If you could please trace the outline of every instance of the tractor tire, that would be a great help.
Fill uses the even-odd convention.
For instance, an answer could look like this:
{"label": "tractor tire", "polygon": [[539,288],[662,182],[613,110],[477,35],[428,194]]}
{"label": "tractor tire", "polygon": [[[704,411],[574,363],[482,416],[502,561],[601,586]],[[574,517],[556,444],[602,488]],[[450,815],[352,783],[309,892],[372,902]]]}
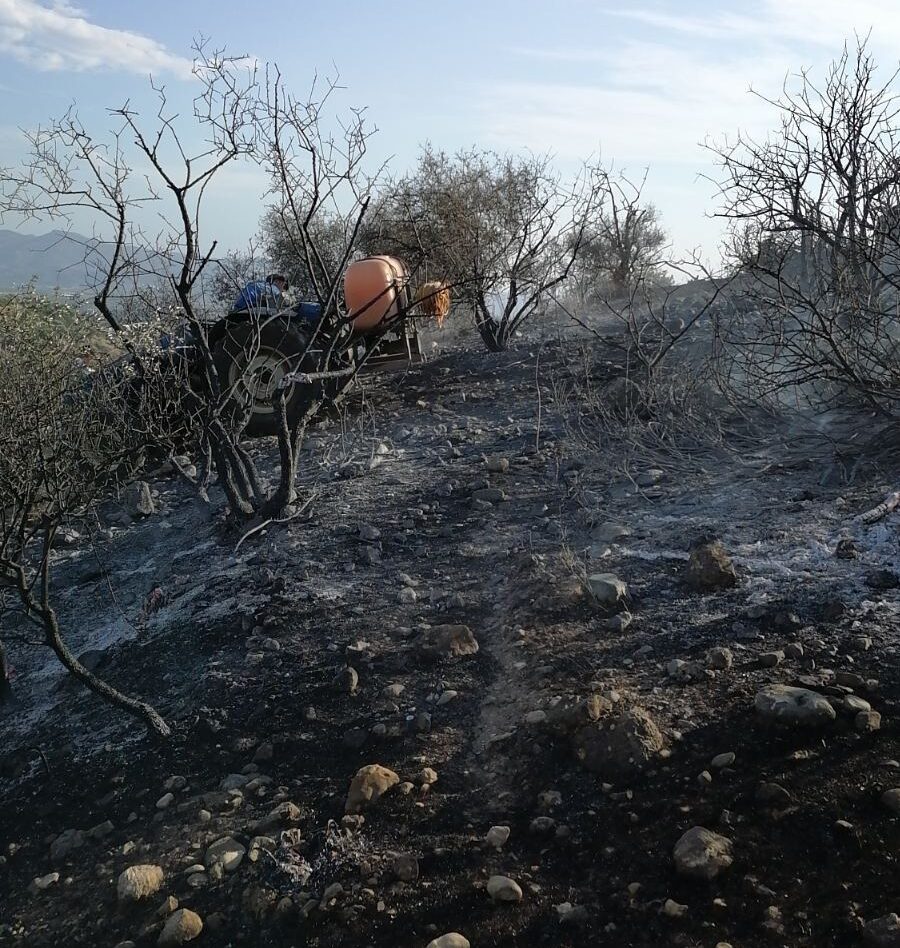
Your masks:
{"label": "tractor tire", "polygon": [[[315,371],[315,362],[310,356],[304,357],[309,338],[303,328],[289,325],[286,319],[272,318],[262,324],[245,320],[228,319],[225,331],[213,348],[213,357],[222,391],[228,393],[228,407],[234,419],[241,418],[250,410],[244,433],[251,438],[277,434],[278,422],[272,399],[284,376],[298,370]],[[287,422],[292,425],[310,405],[315,394],[315,386],[311,384],[292,383],[286,391]]]}

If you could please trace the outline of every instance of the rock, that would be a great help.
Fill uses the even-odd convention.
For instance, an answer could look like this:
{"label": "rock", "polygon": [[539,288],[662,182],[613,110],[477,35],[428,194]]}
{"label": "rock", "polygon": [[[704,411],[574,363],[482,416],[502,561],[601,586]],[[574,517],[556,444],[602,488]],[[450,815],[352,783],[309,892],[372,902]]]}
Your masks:
{"label": "rock", "polygon": [[827,724],[836,718],[836,713],[830,702],[822,695],[806,689],[777,684],[764,686],[757,694],[755,700],[755,708],[760,717],[770,723],[793,727],[819,727]]}
{"label": "rock", "polygon": [[635,480],[636,485],[643,488],[655,486],[661,482],[665,475],[663,470],[654,468],[645,471],[638,474]]}
{"label": "rock", "polygon": [[204,859],[207,870],[218,863],[227,873],[236,870],[242,861],[246,851],[245,847],[228,835],[219,839],[208,847]]}
{"label": "rock", "polygon": [[731,668],[733,664],[733,654],[732,650],[726,647],[715,647],[708,652],[707,657],[707,662],[710,668],[718,670],[726,670]]}
{"label": "rock", "polygon": [[885,791],[881,796],[881,803],[894,813],[900,816],[900,788],[894,788]]}
{"label": "rock", "polygon": [[420,733],[426,733],[431,731],[432,725],[432,718],[430,713],[422,711],[417,714],[414,722],[415,730]]}
{"label": "rock", "polygon": [[714,769],[722,769],[730,766],[734,764],[736,757],[735,752],[727,752],[715,756],[710,763]]}
{"label": "rock", "polygon": [[791,659],[798,659],[803,657],[805,653],[805,649],[801,643],[795,642],[787,645],[784,649],[784,657]]}
{"label": "rock", "polygon": [[474,501],[479,501],[483,503],[495,504],[506,500],[506,495],[502,489],[494,487],[488,487],[479,489],[473,491],[471,496]]}
{"label": "rock", "polygon": [[253,757],[253,762],[258,763],[265,763],[271,761],[274,756],[274,748],[272,743],[267,741],[259,745]]}
{"label": "rock", "polygon": [[429,942],[426,948],[470,948],[470,942],[462,935],[456,932],[452,932],[443,935]]}
{"label": "rock", "polygon": [[83,846],[85,841],[84,833],[80,830],[76,829],[69,829],[64,831],[55,838],[50,846],[50,859],[54,862],[59,862],[64,860],[75,850]]}
{"label": "rock", "polygon": [[499,826],[492,826],[486,835],[485,842],[494,848],[499,849],[503,847],[509,839],[511,831],[509,826]]}
{"label": "rock", "polygon": [[756,793],[756,798],[758,802],[775,807],[787,807],[793,802],[793,798],[789,792],[779,784],[770,782],[763,782],[758,787]]}
{"label": "rock", "polygon": [[415,590],[410,587],[403,587],[397,594],[398,601],[402,604],[411,604],[417,601],[417,595]]}
{"label": "rock", "polygon": [[168,808],[174,800],[174,793],[168,792],[157,800],[155,805],[157,810],[164,810]]}
{"label": "rock", "polygon": [[839,708],[844,711],[855,716],[860,712],[872,710],[869,702],[854,695],[846,695],[839,703]]}
{"label": "rock", "polygon": [[643,399],[641,387],[632,379],[623,376],[613,379],[601,388],[602,403],[621,416],[627,416],[639,410]]}
{"label": "rock", "polygon": [[717,876],[733,864],[732,840],[699,826],[695,826],[684,834],[675,845],[673,855],[676,869],[679,874],[689,877],[710,880]]}
{"label": "rock", "polygon": [[174,948],[194,939],[199,936],[203,928],[203,922],[199,915],[189,909],[181,908],[168,917],[157,942],[160,948]]}
{"label": "rock", "polygon": [[126,487],[123,498],[124,505],[128,514],[133,517],[149,517],[157,511],[149,484],[144,481],[136,481]]}
{"label": "rock", "polygon": [[348,665],[343,667],[333,678],[332,685],[335,689],[343,693],[354,694],[357,690],[359,679],[357,671],[352,667]]}
{"label": "rock", "polygon": [[493,875],[488,880],[486,888],[488,894],[494,901],[509,902],[516,902],[521,901],[523,897],[523,893],[520,887],[515,881],[508,877],[500,875]]}
{"label": "rock", "polygon": [[60,872],[52,872],[40,877],[35,877],[29,885],[28,890],[30,894],[34,895],[39,892],[44,891],[52,885],[58,882],[60,878]]}
{"label": "rock", "polygon": [[395,772],[378,764],[370,764],[359,769],[351,782],[345,806],[345,812],[349,814],[358,813],[369,805],[377,802],[384,793],[399,783],[399,777]]}
{"label": "rock", "polygon": [[444,706],[457,698],[459,694],[458,690],[448,689],[442,692],[436,703],[439,706]]}
{"label": "rock", "polygon": [[881,714],[873,710],[861,710],[856,715],[854,721],[854,726],[857,732],[862,733],[870,733],[879,730],[881,725]]}
{"label": "rock", "polygon": [[395,700],[401,696],[405,690],[405,686],[399,683],[395,683],[387,686],[383,689],[382,694],[386,699]]}
{"label": "rock", "polygon": [[760,664],[764,667],[767,668],[775,667],[781,664],[785,657],[784,652],[779,650],[762,653],[759,657]]}
{"label": "rock", "polygon": [[595,601],[604,606],[615,606],[624,600],[627,596],[627,585],[615,575],[611,573],[599,573],[590,575],[587,580],[589,592]]}
{"label": "rock", "polygon": [[373,542],[378,541],[381,537],[381,531],[375,526],[368,524],[361,524],[358,529],[358,534],[361,540],[365,542]]}
{"label": "rock", "polygon": [[509,470],[510,464],[508,458],[505,457],[495,456],[486,459],[486,466],[488,471],[492,473],[501,473],[506,474]]}
{"label": "rock", "polygon": [[892,570],[884,568],[870,571],[865,578],[866,585],[873,589],[883,591],[895,589],[900,587],[900,576]]}
{"label": "rock", "polygon": [[613,616],[606,620],[604,624],[608,630],[618,634],[627,630],[633,624],[633,615],[626,611]]}
{"label": "rock", "polygon": [[664,915],[671,918],[679,918],[685,916],[688,910],[688,906],[683,904],[678,903],[670,898],[666,898],[661,910]]}
{"label": "rock", "polygon": [[610,778],[631,776],[643,770],[649,762],[658,758],[665,748],[665,742],[662,734],[647,711],[639,707],[634,707],[612,717],[601,718],[598,724],[581,729],[574,737],[575,754],[588,770]]}
{"label": "rock", "polygon": [[119,875],[117,883],[117,896],[120,901],[136,901],[154,895],[162,886],[164,879],[164,872],[160,866],[152,864],[142,864],[127,868]]}
{"label": "rock", "polygon": [[697,590],[708,591],[733,587],[737,584],[737,573],[731,560],[721,542],[717,540],[696,547],[691,552],[684,575],[686,583]]}
{"label": "rock", "polygon": [[416,781],[421,785],[430,785],[436,783],[438,779],[438,775],[436,771],[431,768],[426,767],[416,775]]}
{"label": "rock", "polygon": [[284,801],[254,825],[253,832],[258,835],[263,835],[271,830],[296,825],[301,822],[302,812],[296,805],[288,801]]}
{"label": "rock", "polygon": [[586,907],[581,905],[574,905],[568,901],[554,906],[560,923],[573,926],[580,926],[585,925],[590,921],[590,916]]}
{"label": "rock", "polygon": [[229,774],[220,781],[219,789],[223,791],[229,791],[239,789],[245,786],[250,782],[251,776],[244,774]]}
{"label": "rock", "polygon": [[163,787],[164,791],[168,791],[177,792],[183,790],[187,785],[187,781],[185,777],[178,775],[172,775],[164,782]]}
{"label": "rock", "polygon": [[422,632],[415,642],[416,647],[422,657],[431,661],[468,656],[477,653],[479,649],[478,643],[470,628],[466,625],[445,624],[432,627]]}
{"label": "rock", "polygon": [[900,948],[900,917],[894,912],[867,923],[863,929],[863,937],[866,943],[881,948]]}
{"label": "rock", "polygon": [[400,881],[407,882],[413,882],[417,880],[419,875],[419,866],[418,861],[414,855],[402,854],[395,857],[392,866],[393,873]]}

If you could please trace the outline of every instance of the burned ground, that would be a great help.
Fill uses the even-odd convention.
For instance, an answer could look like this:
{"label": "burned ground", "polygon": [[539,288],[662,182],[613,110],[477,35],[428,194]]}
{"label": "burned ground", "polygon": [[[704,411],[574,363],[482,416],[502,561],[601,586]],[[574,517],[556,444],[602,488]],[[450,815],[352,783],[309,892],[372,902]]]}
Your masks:
{"label": "burned ground", "polygon": [[[169,743],[153,745],[136,725],[70,682],[41,650],[14,645],[14,702],[2,710],[0,943],[42,946],[156,944],[168,895],[204,919],[198,944],[422,946],[445,932],[460,931],[474,946],[858,945],[864,922],[899,910],[894,882],[900,823],[879,797],[900,782],[896,640],[900,594],[872,571],[897,569],[898,513],[866,526],[855,518],[893,490],[890,473],[871,469],[845,484],[826,455],[785,450],[766,434],[735,451],[713,441],[699,456],[617,457],[615,440],[590,444],[576,434],[578,405],[558,403],[570,354],[551,343],[495,356],[450,352],[403,375],[372,377],[345,416],[324,421],[310,438],[306,466],[317,497],[305,516],[239,542],[223,521],[220,497],[207,507],[172,473],[155,476],[156,512],[130,522],[111,504],[101,527],[56,554],[61,621],[72,645],[117,686],[153,701],[176,731]],[[883,715],[880,729],[862,733],[844,712],[823,729],[768,728],[753,708],[758,689],[773,682],[802,684],[841,703],[853,691]],[[678,875],[671,856],[677,839],[697,825],[732,839],[734,863],[710,882]],[[683,581],[690,549],[716,536],[736,563],[736,587],[697,591]],[[358,768],[377,762],[402,781],[356,818],[343,820],[347,790]],[[465,624],[478,641],[478,652],[440,659],[422,649],[423,628]],[[115,892],[120,872],[135,864],[161,865],[166,879],[152,898],[123,906]],[[660,744],[610,752],[610,723],[639,712],[651,721]],[[224,878],[193,871],[211,842],[230,835],[249,852]],[[585,579],[612,572],[628,585],[627,600],[607,608],[587,593]],[[485,884],[496,873],[521,885],[522,901],[493,902]],[[279,803],[297,806],[285,825],[256,827]],[[511,830],[500,849],[484,841],[497,824]],[[853,540],[848,558],[834,556],[840,538]],[[761,783],[781,787],[760,800]],[[609,622],[627,608],[633,622]]]}

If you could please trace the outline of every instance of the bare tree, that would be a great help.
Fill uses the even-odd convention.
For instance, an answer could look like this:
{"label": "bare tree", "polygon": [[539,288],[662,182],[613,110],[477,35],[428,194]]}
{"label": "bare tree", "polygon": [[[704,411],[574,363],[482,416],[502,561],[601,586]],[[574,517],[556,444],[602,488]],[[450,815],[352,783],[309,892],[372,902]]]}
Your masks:
{"label": "bare tree", "polygon": [[496,352],[507,348],[515,331],[544,305],[551,290],[568,278],[598,196],[595,179],[586,173],[570,186],[563,183],[546,156],[516,156],[476,150],[462,151],[452,156],[428,146],[422,151],[417,169],[385,189],[372,225],[373,239],[422,266],[425,271],[454,286],[461,305],[472,310],[477,328],[488,348]]}
{"label": "bare tree", "polygon": [[626,296],[639,287],[662,286],[671,281],[666,272],[664,254],[667,238],[660,224],[658,210],[651,204],[643,200],[647,171],[638,182],[598,166],[593,169],[600,197],[581,242],[572,277],[583,303],[597,302],[598,298]]}
{"label": "bare tree", "polygon": [[733,224],[729,252],[743,274],[741,284],[745,305],[724,330],[729,349],[739,363],[739,375],[761,395],[776,397],[787,389],[819,402],[851,394],[881,411],[891,411],[900,393],[897,308],[900,285],[900,233],[896,226],[900,195],[898,99],[893,87],[896,73],[880,80],[865,38],[844,51],[830,67],[821,86],[806,72],[786,82],[781,97],[765,100],[779,113],[779,131],[760,142],[744,135],[710,146],[722,166],[720,216]]}

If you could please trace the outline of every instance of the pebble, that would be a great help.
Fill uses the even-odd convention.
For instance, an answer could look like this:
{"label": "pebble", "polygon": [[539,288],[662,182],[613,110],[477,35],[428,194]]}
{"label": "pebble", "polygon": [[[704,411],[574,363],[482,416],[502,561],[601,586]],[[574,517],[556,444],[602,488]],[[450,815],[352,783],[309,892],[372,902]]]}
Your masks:
{"label": "pebble", "polygon": [[854,725],[857,732],[862,733],[870,733],[879,730],[881,726],[881,715],[878,711],[870,710],[864,710],[857,713],[854,720]]}
{"label": "pebble", "polygon": [[117,896],[120,901],[137,901],[153,895],[160,889],[164,880],[164,872],[160,866],[153,864],[142,864],[126,868],[119,876],[117,882]]}
{"label": "pebble", "polygon": [[494,901],[509,902],[517,902],[522,900],[523,894],[521,887],[512,879],[506,876],[500,875],[493,875],[488,880],[486,888],[488,894]]}
{"label": "pebble", "polygon": [[175,948],[199,936],[203,928],[203,922],[199,915],[189,909],[179,909],[167,919],[158,940],[158,945],[162,948]]}
{"label": "pebble", "polygon": [[683,904],[678,903],[670,898],[667,898],[664,903],[662,909],[662,913],[667,916],[673,918],[679,918],[684,916],[688,910],[688,906]]}
{"label": "pebble", "polygon": [[174,793],[168,792],[156,801],[156,810],[164,810],[168,808],[174,800]]}
{"label": "pebble", "polygon": [[503,848],[510,836],[511,832],[510,826],[498,825],[492,826],[486,835],[485,842],[489,845],[497,849]]}
{"label": "pebble", "polygon": [[732,650],[726,647],[715,647],[708,652],[707,659],[709,667],[718,670],[726,670],[731,668],[733,664],[733,654]]}
{"label": "pebble", "polygon": [[721,769],[729,767],[733,765],[736,759],[736,756],[734,752],[727,752],[716,755],[710,762],[711,767],[715,769]]}
{"label": "pebble", "polygon": [[613,573],[603,573],[590,575],[587,581],[589,590],[595,601],[603,605],[609,606],[618,605],[627,595],[627,585]]}
{"label": "pebble", "polygon": [[29,890],[32,894],[36,894],[37,892],[46,890],[49,886],[58,882],[60,878],[60,872],[52,872],[41,877],[37,877],[33,879],[29,886]]}
{"label": "pebble", "polygon": [[426,948],[470,948],[470,942],[462,935],[456,932],[452,932],[441,936],[429,942]]}
{"label": "pebble", "polygon": [[784,659],[785,655],[784,651],[776,650],[762,653],[759,658],[760,664],[764,667],[769,668],[779,666]]}
{"label": "pebble", "polygon": [[894,788],[885,791],[881,796],[881,803],[894,813],[900,815],[900,788]]}
{"label": "pebble", "polygon": [[673,856],[677,872],[685,876],[707,880],[711,880],[730,867],[733,861],[732,849],[733,845],[730,839],[700,826],[695,826],[682,835],[674,847]]}
{"label": "pebble", "polygon": [[376,802],[386,792],[399,783],[399,776],[393,771],[378,764],[370,764],[359,769],[351,782],[345,806],[345,812],[349,814],[359,813],[362,809]]}
{"label": "pebble", "polygon": [[204,859],[207,870],[218,863],[227,872],[231,872],[237,869],[241,863],[246,852],[245,847],[230,836],[226,836],[217,840],[208,847]]}

